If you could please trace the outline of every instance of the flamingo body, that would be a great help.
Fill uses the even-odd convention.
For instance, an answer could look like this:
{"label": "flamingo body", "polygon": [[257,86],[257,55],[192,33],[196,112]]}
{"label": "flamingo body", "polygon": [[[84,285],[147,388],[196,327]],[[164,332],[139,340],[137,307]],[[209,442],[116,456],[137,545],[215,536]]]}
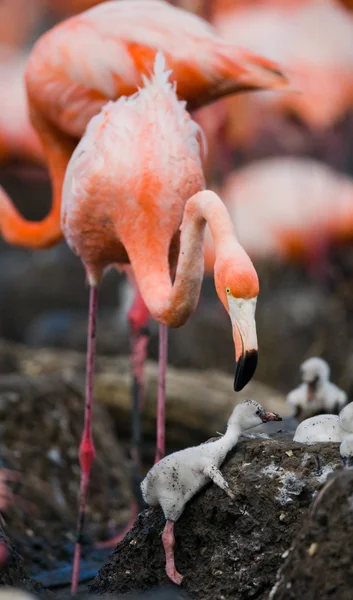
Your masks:
{"label": "flamingo body", "polygon": [[215,282],[219,298],[230,314],[236,356],[235,391],[242,389],[253,375],[257,362],[257,347],[255,312],[258,289],[257,274],[249,258],[237,241],[229,216],[220,198],[210,191],[205,191],[201,157],[203,137],[200,128],[185,110],[185,101],[179,101],[166,69],[163,54],[158,52],[155,61],[154,74],[135,95],[110,102],[91,120],[68,165],[63,188],[62,227],[67,241],[83,262],[91,289],[87,361],[87,378],[84,432],[80,448],[81,477],[81,496],[77,543],[75,553],[72,592],[77,591],[80,543],[90,470],[94,455],[91,426],[96,317],[98,301],[98,285],[106,267],[130,262],[143,301],[152,317],[160,322],[160,361],[157,420],[157,444],[156,463],[164,454],[164,395],[167,348],[167,326],[178,327],[184,323],[196,307],[199,297],[203,274],[203,241],[206,222],[210,225],[219,260],[215,269]]}
{"label": "flamingo body", "polygon": [[60,23],[38,40],[29,57],[26,73],[26,82],[31,120],[39,136],[48,165],[53,187],[53,199],[51,211],[41,223],[28,222],[20,216],[8,198],[2,200],[0,207],[0,228],[4,237],[12,243],[33,248],[50,247],[61,239],[60,217],[62,185],[67,165],[74,149],[90,120],[109,100],[134,93],[142,82],[142,76],[152,72],[154,59],[158,49],[163,50],[178,87],[178,94],[189,102],[189,107],[196,108],[225,95],[251,89],[287,89],[288,81],[276,64],[221,40],[207,23],[193,15],[159,0],[111,0]]}

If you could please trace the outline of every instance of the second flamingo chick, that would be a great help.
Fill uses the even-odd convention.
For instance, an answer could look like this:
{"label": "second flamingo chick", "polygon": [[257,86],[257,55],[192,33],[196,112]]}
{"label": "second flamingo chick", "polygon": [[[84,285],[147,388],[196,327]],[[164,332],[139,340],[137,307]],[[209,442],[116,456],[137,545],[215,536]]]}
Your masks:
{"label": "second flamingo chick", "polygon": [[349,402],[341,411],[339,415],[329,414],[325,414],[312,417],[305,420],[299,424],[295,432],[294,441],[308,444],[320,442],[342,442],[345,438],[350,437],[353,432],[353,402]]}
{"label": "second flamingo chick", "polygon": [[330,381],[330,368],[326,361],[317,357],[313,357],[302,363],[300,369],[302,384],[287,395],[287,401],[293,410],[293,416],[298,419],[302,420],[315,415],[325,413],[338,414],[347,401],[347,394]]}
{"label": "second flamingo chick", "polygon": [[253,400],[246,400],[235,407],[228,421],[227,430],[224,436],[213,442],[203,444],[176,452],[166,457],[153,466],[141,484],[143,498],[151,506],[160,505],[167,520],[162,536],[166,560],[166,573],[173,582],[179,585],[184,577],[176,570],[174,559],[174,524],[179,518],[184,510],[186,503],[203,487],[212,480],[219,487],[233,500],[234,495],[219,469],[225,459],[227,454],[237,442],[242,432],[264,422],[281,420],[280,416],[274,413],[266,411],[263,407]]}

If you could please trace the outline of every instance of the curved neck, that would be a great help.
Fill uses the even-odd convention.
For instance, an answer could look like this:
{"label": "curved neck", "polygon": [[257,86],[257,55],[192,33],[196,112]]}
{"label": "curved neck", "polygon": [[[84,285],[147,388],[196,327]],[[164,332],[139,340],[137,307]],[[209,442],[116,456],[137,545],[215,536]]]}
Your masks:
{"label": "curved neck", "polygon": [[233,426],[228,427],[226,433],[219,439],[211,443],[212,445],[212,454],[216,460],[217,465],[220,466],[223,462],[226,456],[231,449],[236,445],[241,434],[241,429]]}
{"label": "curved neck", "polygon": [[171,280],[168,256],[169,246],[158,245],[158,251],[145,248],[146,260],[141,260],[141,253],[128,252],[137,282],[144,300],[151,314],[155,319],[172,327],[177,327],[184,324],[197,305],[200,293],[204,270],[204,260],[203,245],[206,222],[209,226],[214,241],[216,258],[229,256],[241,262],[245,259],[250,260],[237,240],[233,225],[227,210],[220,198],[212,191],[206,190],[197,193],[188,200],[185,206],[184,215],[181,227],[180,248],[174,283]]}

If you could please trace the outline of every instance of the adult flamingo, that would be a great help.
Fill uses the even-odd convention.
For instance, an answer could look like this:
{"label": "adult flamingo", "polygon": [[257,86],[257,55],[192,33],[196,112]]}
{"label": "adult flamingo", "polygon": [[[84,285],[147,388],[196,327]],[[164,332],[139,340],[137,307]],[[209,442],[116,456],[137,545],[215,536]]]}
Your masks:
{"label": "adult flamingo", "polygon": [[[165,71],[163,55],[159,53],[156,58],[154,75],[136,95],[109,103],[91,120],[68,165],[63,188],[62,225],[67,242],[84,264],[90,288],[90,305],[87,364],[87,390],[85,414],[85,435],[81,449],[83,467],[79,527],[80,536],[85,508],[90,469],[94,453],[90,425],[92,398],[98,285],[106,268],[111,265],[130,262],[143,298],[151,315],[165,326],[179,327],[186,321],[197,305],[203,274],[203,241],[205,225],[209,224],[216,247],[215,282],[218,296],[231,317],[236,357],[235,390],[241,389],[253,375],[257,361],[257,345],[255,321],[256,299],[259,291],[257,274],[248,256],[237,241],[232,223],[223,203],[215,193],[204,190],[204,179],[201,161],[202,132],[186,111],[184,102],[178,100],[174,86],[168,82],[169,72]],[[81,545],[76,546],[72,591],[76,591]],[[175,274],[174,284],[171,281],[171,273]],[[114,150],[123,147],[124,153]]]}
{"label": "adult flamingo", "polygon": [[41,223],[25,222],[16,211],[10,201],[0,203],[0,228],[3,236],[12,243],[33,248],[47,248],[61,240],[60,214],[62,183],[68,161],[78,141],[82,136],[89,121],[108,100],[134,93],[142,81],[142,75],[150,73],[158,47],[165,53],[168,67],[172,69],[180,97],[187,100],[189,108],[196,108],[226,95],[246,90],[267,89],[286,89],[289,83],[276,64],[221,40],[207,23],[195,16],[158,0],[114,0],[99,5],[59,24],[41,37],[35,45],[29,57],[26,78],[30,114],[43,146],[53,184],[53,199],[51,211]]}
{"label": "adult flamingo", "polygon": [[[276,64],[221,40],[210,26],[196,16],[157,0],[118,0],[103,3],[58,25],[42,36],[33,49],[28,64],[26,78],[31,118],[42,143],[52,181],[53,197],[51,210],[44,220],[36,223],[27,221],[17,212],[8,198],[0,200],[0,229],[5,239],[12,243],[34,248],[50,247],[61,239],[60,217],[62,184],[68,162],[77,143],[90,120],[108,100],[134,93],[142,82],[142,75],[151,72],[157,48],[163,49],[168,67],[172,68],[179,95],[188,101],[189,108],[196,108],[225,95],[252,89],[286,89],[289,83]],[[162,323],[160,327],[160,408],[163,404],[167,345],[167,331]],[[157,421],[158,456],[164,454],[163,413],[161,407]],[[86,462],[80,449],[81,463]]]}
{"label": "adult flamingo", "polygon": [[[270,58],[278,55],[291,73],[301,94],[288,93],[275,96],[271,94],[261,95],[254,95],[245,102],[242,97],[225,99],[228,114],[226,126],[228,142],[232,146],[245,145],[252,141],[265,122],[274,121],[274,131],[279,131],[278,136],[289,137],[293,134],[282,117],[293,115],[302,123],[315,132],[323,131],[334,125],[352,108],[353,70],[353,53],[351,41],[353,33],[353,18],[339,3],[332,0],[298,0],[294,1],[274,0],[260,0],[256,2],[242,2],[231,5],[229,1],[225,6],[214,4],[213,23],[220,35],[226,40],[237,39],[237,42]],[[276,128],[276,116],[281,126]],[[325,39],[324,46],[321,39]]]}

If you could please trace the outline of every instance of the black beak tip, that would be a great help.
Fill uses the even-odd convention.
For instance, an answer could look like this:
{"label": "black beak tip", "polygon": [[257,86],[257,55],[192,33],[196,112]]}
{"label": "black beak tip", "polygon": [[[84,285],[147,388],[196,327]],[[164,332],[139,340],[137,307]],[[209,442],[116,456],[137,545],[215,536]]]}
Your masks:
{"label": "black beak tip", "polygon": [[236,368],[234,382],[234,391],[237,392],[242,390],[252,378],[256,370],[258,359],[258,352],[255,350],[250,350],[240,357],[236,364]]}

